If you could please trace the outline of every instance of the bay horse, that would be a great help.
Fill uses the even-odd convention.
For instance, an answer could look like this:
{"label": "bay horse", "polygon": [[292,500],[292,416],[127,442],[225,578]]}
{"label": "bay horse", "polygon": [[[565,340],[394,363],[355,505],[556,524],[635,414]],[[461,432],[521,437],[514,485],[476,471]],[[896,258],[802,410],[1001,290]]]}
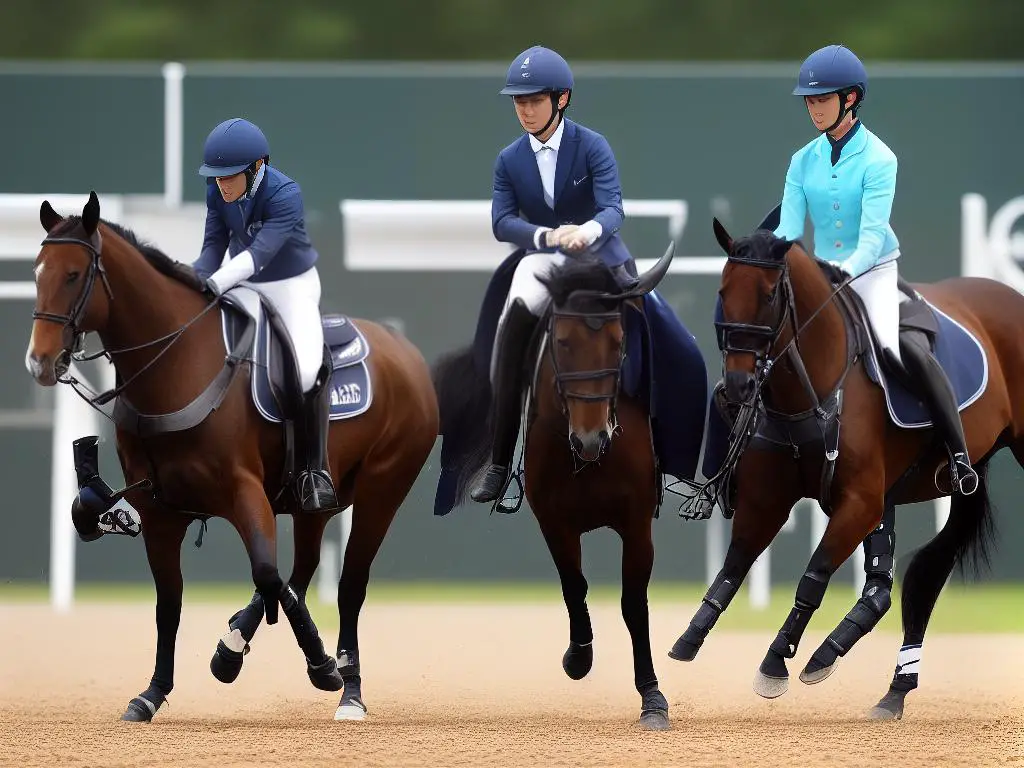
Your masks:
{"label": "bay horse", "polygon": [[[527,357],[525,381],[531,382],[525,415],[525,494],[556,566],[569,619],[569,644],[561,662],[565,673],[575,681],[587,676],[593,665],[593,631],[586,601],[588,586],[581,567],[581,535],[605,526],[615,531],[623,542],[621,612],[632,642],[635,685],[642,698],[640,727],[652,730],[669,729],[668,702],[658,688],[650,647],[647,591],[654,560],[652,524],[660,502],[661,478],[655,459],[650,420],[645,404],[620,390],[625,355],[624,306],[652,291],[667,272],[675,248],[671,245],[660,261],[631,287],[623,289],[610,269],[596,258],[573,257],[541,278],[552,298]],[[454,460],[460,487],[459,500],[489,456],[488,405],[489,380],[473,362],[473,346],[440,358],[433,368],[444,436],[458,429],[475,429],[471,447]]]}
{"label": "bay horse", "polygon": [[[238,530],[249,556],[256,595],[248,608],[236,615],[210,666],[216,676],[227,683],[238,675],[248,643],[265,613],[268,623],[276,623],[281,605],[305,657],[310,680],[319,690],[344,690],[336,718],[360,719],[363,715],[356,621],[365,596],[370,566],[396,512],[426,460],[437,436],[438,411],[429,368],[418,350],[405,339],[368,320],[352,320],[372,350],[367,360],[374,389],[372,405],[356,418],[332,422],[329,440],[330,469],[338,492],[339,510],[316,513],[300,513],[292,495],[284,492],[286,449],[283,427],[260,416],[250,394],[249,374],[257,367],[245,349],[227,349],[217,302],[210,302],[192,268],[175,261],[120,226],[101,220],[99,199],[92,193],[80,216],[62,217],[44,200],[39,219],[47,234],[35,263],[37,296],[26,364],[38,384],[75,383],[65,377],[73,355],[87,332],[96,332],[116,370],[117,388],[90,400],[94,406],[113,401],[118,455],[129,492],[124,496],[137,509],[156,591],[157,642],[155,668],[149,687],[129,703],[122,719],[149,722],[173,689],[175,645],[183,594],[179,549],[190,521],[221,516]],[[352,504],[353,521],[338,592],[341,623],[337,659],[327,654],[305,604],[305,592],[317,566],[324,529],[331,515]],[[295,566],[287,585],[277,569],[275,514],[294,513]]]}
{"label": "bay horse", "polygon": [[[911,428],[895,423],[899,372],[876,355],[855,294],[845,286],[854,279],[809,255],[799,243],[779,239],[766,229],[735,241],[715,219],[716,238],[728,257],[720,287],[722,321],[716,324],[723,357],[725,405],[735,419],[733,437],[740,445],[738,464],[723,469],[734,478],[735,519],[724,565],[670,657],[691,661],[722,611],[726,609],[753,563],[778,532],[801,497],[816,498],[831,518],[796,590],[795,605],[766,654],[753,683],[756,693],[769,699],[784,694],[789,686],[786,659],[793,658],[812,613],[819,607],[831,576],[863,540],[865,547],[867,580],[860,600],[811,657],[799,677],[807,685],[823,681],[855,643],[875,626],[891,605],[894,506],[952,495],[948,482],[940,488],[949,459],[943,440],[924,419]],[[954,566],[985,566],[994,531],[987,486],[988,461],[1000,448],[1009,447],[1019,463],[1024,462],[1024,339],[1018,331],[1024,322],[1024,297],[1006,285],[989,279],[955,278],[932,284],[902,285],[900,348],[905,361],[912,357],[910,344],[932,345],[947,371],[965,363],[964,352],[950,352],[951,338],[959,335],[976,354],[970,370],[958,369],[980,385],[971,399],[958,398],[967,442],[980,482],[973,495],[953,494],[949,519],[933,539],[913,555],[902,584],[903,642],[890,688],[869,714],[878,719],[901,719],[907,693],[917,687],[922,644],[935,602]]]}

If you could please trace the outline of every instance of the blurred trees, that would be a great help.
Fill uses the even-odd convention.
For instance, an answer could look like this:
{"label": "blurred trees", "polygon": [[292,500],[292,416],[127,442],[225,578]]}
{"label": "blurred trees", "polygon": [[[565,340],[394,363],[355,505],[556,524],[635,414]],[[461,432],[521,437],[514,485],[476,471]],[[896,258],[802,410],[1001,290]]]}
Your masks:
{"label": "blurred trees", "polygon": [[468,60],[505,61],[527,46],[539,42],[558,49],[571,60],[797,60],[821,45],[842,40],[865,58],[875,60],[1024,59],[1024,0],[649,0],[246,0],[1,0],[0,5],[0,58],[37,59],[206,60]]}

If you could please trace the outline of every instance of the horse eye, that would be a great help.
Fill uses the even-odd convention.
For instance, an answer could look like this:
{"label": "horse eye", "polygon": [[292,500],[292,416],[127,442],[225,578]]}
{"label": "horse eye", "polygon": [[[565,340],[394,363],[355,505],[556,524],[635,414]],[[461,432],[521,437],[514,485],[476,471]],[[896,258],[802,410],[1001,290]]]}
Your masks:
{"label": "horse eye", "polygon": [[568,350],[570,346],[569,340],[566,338],[558,338],[556,341],[559,348],[562,349]]}
{"label": "horse eye", "polygon": [[72,284],[77,281],[80,276],[80,271],[73,271],[68,274],[67,279],[67,284]]}

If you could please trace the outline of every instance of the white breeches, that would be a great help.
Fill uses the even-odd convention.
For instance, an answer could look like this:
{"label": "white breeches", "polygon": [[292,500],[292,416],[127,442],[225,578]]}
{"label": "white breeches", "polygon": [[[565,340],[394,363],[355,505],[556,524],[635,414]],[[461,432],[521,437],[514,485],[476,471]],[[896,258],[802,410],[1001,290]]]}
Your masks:
{"label": "white breeches", "polygon": [[535,316],[540,316],[548,302],[549,296],[546,287],[540,282],[539,277],[543,276],[554,266],[563,264],[567,257],[563,254],[557,253],[535,253],[524,257],[516,268],[505,307],[505,312],[515,299],[521,299]]}
{"label": "white breeches", "polygon": [[860,296],[879,345],[890,350],[897,360],[901,360],[899,348],[899,317],[900,295],[897,282],[898,275],[897,260],[893,260],[880,265],[852,281],[849,286]]}
{"label": "white breeches", "polygon": [[[549,295],[546,287],[540,282],[539,277],[544,276],[554,266],[563,264],[567,257],[559,252],[552,253],[540,252],[525,256],[518,265],[514,273],[509,292],[498,326],[498,336],[500,336],[509,307],[517,299],[522,300],[531,313],[539,318],[549,302]],[[493,381],[497,355],[492,355],[490,376]]]}
{"label": "white breeches", "polygon": [[242,284],[261,294],[276,310],[289,334],[294,348],[303,392],[308,392],[313,388],[318,373],[323,363],[323,352],[324,338],[319,306],[321,293],[321,285],[317,271],[314,267],[297,276],[275,282],[252,282],[246,281]]}

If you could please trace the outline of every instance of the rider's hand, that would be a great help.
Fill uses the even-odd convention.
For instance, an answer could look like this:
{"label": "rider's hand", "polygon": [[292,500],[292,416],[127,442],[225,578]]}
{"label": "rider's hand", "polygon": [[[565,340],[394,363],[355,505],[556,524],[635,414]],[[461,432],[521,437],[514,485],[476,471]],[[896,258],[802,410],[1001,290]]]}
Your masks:
{"label": "rider's hand", "polygon": [[547,248],[560,248],[573,233],[578,229],[578,225],[568,224],[564,224],[553,230],[544,233],[544,243]]}

